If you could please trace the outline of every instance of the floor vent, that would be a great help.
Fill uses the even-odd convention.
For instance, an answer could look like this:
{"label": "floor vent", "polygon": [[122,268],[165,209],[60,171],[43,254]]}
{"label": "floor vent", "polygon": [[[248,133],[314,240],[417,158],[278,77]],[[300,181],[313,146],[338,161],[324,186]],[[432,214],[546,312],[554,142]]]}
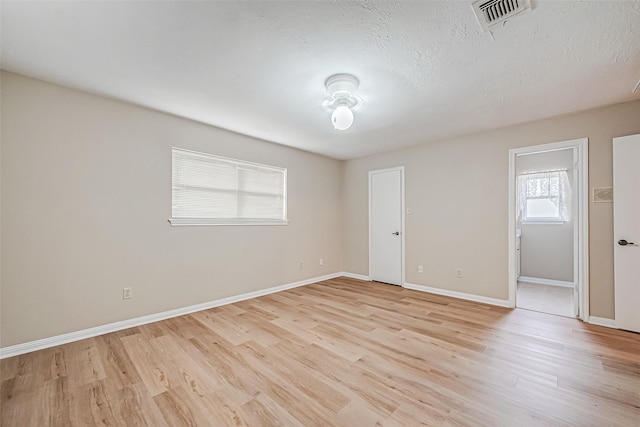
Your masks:
{"label": "floor vent", "polygon": [[478,0],[471,3],[477,19],[484,32],[486,32],[493,27],[523,12],[531,9],[531,0]]}

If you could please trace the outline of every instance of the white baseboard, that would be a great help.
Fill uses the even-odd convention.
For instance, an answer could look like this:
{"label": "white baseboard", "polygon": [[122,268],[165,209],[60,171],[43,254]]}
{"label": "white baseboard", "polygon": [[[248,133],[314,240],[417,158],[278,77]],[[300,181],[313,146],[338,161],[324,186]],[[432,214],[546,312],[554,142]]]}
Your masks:
{"label": "white baseboard", "polygon": [[601,326],[612,328],[616,329],[616,323],[614,319],[604,318],[592,316],[589,316],[588,321],[588,323]]}
{"label": "white baseboard", "polygon": [[158,313],[121,321],[73,332],[1,348],[0,349],[0,359],[11,357],[80,340],[121,330],[167,319],[241,301],[266,295],[342,276],[353,277],[347,273],[338,272],[331,274],[273,287],[212,301]]}
{"label": "white baseboard", "polygon": [[365,281],[371,281],[370,277],[368,276],[352,273],[346,272],[342,272],[341,275],[345,277],[362,280]]}
{"label": "white baseboard", "polygon": [[573,282],[550,279],[539,278],[524,276],[519,276],[517,280],[519,281],[538,284],[555,286],[568,287],[575,287]]}
{"label": "white baseboard", "polygon": [[405,282],[403,286],[405,288],[434,294],[451,297],[488,304],[503,307],[509,307],[509,301],[481,296],[473,294],[471,294],[431,287],[423,285],[419,285]]}

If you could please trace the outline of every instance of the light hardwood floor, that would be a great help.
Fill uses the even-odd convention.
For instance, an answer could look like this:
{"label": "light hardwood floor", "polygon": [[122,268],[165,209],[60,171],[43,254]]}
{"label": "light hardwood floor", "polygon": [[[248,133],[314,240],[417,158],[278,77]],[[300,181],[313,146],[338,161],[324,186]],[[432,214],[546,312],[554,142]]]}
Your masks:
{"label": "light hardwood floor", "polygon": [[2,426],[81,426],[104,425],[137,426],[418,426],[640,426],[640,335],[586,324],[577,320],[523,310],[511,310],[413,291],[389,285],[339,278],[0,361]]}

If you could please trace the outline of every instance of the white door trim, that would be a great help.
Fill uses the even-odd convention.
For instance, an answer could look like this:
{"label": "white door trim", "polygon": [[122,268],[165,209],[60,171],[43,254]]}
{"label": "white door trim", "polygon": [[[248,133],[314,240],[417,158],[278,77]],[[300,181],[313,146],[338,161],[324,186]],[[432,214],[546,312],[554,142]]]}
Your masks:
{"label": "white door trim", "polygon": [[574,250],[574,265],[577,265],[577,276],[573,280],[577,280],[580,294],[580,311],[579,318],[585,321],[589,320],[589,239],[588,205],[589,201],[588,180],[588,138],[572,140],[513,149],[509,149],[508,214],[508,245],[509,307],[515,307],[517,282],[516,271],[516,184],[516,173],[515,169],[516,159],[518,155],[574,148],[577,149],[576,166],[578,179],[576,191],[578,195],[577,230],[578,230],[577,251]]}
{"label": "white door trim", "polygon": [[400,171],[401,185],[401,209],[402,211],[401,218],[401,281],[400,286],[404,286],[405,280],[405,170],[404,166],[390,168],[370,171],[368,173],[368,210],[369,232],[369,251],[368,255],[369,261],[369,270],[368,275],[371,280],[372,264],[372,255],[373,251],[372,244],[372,207],[371,203],[372,199],[372,176],[375,174],[396,171]]}

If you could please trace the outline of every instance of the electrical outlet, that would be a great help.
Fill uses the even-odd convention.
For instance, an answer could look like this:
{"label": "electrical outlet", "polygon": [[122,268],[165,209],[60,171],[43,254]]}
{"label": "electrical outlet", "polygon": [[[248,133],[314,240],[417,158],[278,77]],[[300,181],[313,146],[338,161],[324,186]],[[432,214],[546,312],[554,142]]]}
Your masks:
{"label": "electrical outlet", "polygon": [[299,263],[299,269],[303,269],[303,263],[301,260]]}
{"label": "electrical outlet", "polygon": [[319,263],[320,266],[323,266],[324,265],[324,261],[323,258],[320,258]]}
{"label": "electrical outlet", "polygon": [[122,291],[122,296],[123,300],[129,299],[133,299],[132,288],[128,287],[130,288],[123,288]]}
{"label": "electrical outlet", "polygon": [[418,273],[422,273],[424,272],[422,264],[421,266],[420,264],[417,268]]}
{"label": "electrical outlet", "polygon": [[457,268],[456,271],[456,278],[462,278],[463,276],[463,269],[461,268]]}

